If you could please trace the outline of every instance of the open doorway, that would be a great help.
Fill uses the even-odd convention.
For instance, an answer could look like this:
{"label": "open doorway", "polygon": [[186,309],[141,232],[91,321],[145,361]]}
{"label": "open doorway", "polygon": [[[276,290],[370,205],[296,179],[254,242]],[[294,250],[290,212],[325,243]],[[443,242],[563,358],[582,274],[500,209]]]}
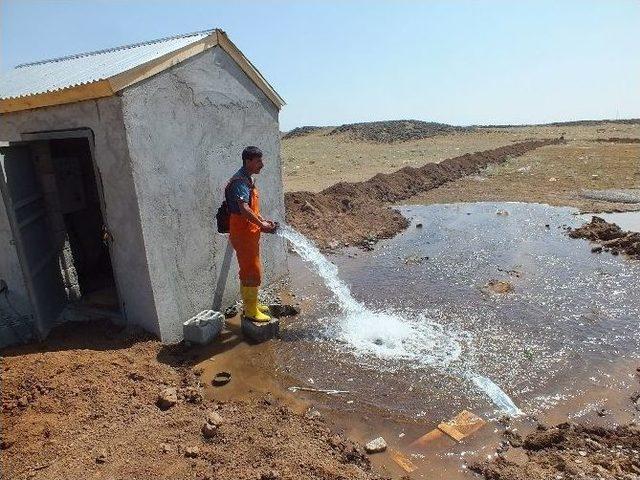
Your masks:
{"label": "open doorway", "polygon": [[118,312],[119,304],[108,245],[109,239],[102,213],[96,178],[88,138],[71,138],[49,140],[50,159],[57,191],[52,206],[58,208],[63,221],[62,230],[57,232],[61,250],[60,265],[69,299],[78,307]]}
{"label": "open doorway", "polygon": [[36,326],[40,337],[44,337],[55,323],[102,318],[120,320],[120,307],[109,249],[110,238],[103,216],[101,186],[92,158],[90,137],[64,138],[45,137],[13,144],[1,148],[4,179],[0,184],[5,203],[8,207],[11,225],[25,280],[36,316]]}

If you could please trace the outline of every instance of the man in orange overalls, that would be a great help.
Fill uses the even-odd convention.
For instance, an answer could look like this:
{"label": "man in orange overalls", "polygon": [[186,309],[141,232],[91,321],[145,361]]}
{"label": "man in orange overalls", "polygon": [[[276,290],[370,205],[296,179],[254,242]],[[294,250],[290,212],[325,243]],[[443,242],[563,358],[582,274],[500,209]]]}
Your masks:
{"label": "man in orange overalls", "polygon": [[258,190],[251,176],[259,173],[263,167],[263,155],[260,149],[254,146],[247,146],[242,153],[243,166],[230,180],[225,192],[227,207],[230,213],[230,222],[229,227],[230,241],[235,251],[238,260],[241,291],[244,307],[244,314],[248,319],[259,322],[266,322],[272,319],[266,314],[269,310],[267,306],[258,303],[258,290],[261,283],[261,264],[259,250],[260,232],[273,233],[277,230],[277,224],[272,221],[266,220],[260,215]]}

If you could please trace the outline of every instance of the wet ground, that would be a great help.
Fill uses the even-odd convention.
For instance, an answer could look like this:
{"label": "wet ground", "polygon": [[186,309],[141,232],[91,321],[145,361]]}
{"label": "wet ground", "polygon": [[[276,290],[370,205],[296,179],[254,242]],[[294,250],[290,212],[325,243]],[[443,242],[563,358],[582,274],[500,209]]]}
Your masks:
{"label": "wet ground", "polygon": [[[472,378],[475,373],[491,379],[527,414],[539,414],[600,387],[626,388],[631,381],[626,375],[612,376],[612,364],[639,357],[640,345],[637,324],[640,313],[640,265],[624,258],[591,254],[588,242],[568,238],[564,233],[566,226],[576,227],[584,221],[571,209],[519,203],[481,203],[401,207],[402,213],[412,220],[411,228],[395,238],[378,244],[372,252],[345,250],[331,257],[355,298],[377,313],[367,319],[344,315],[322,283],[295,255],[291,257],[292,281],[305,313],[286,326],[276,350],[280,370],[307,386],[350,391],[346,394],[317,397],[320,402],[345,414],[367,411],[400,421],[436,422],[452,417],[464,407],[488,418],[501,414],[497,404]],[[506,294],[489,287],[510,284]]]}

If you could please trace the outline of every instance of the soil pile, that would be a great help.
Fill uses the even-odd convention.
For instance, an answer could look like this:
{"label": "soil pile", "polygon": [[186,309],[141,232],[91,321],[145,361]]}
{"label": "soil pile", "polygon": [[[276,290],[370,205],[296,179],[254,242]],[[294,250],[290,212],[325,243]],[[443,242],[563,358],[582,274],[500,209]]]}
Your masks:
{"label": "soil pile", "polygon": [[640,124],[640,119],[604,119],[600,120],[583,120],[560,122],[555,122],[539,124],[511,124],[489,125],[484,125],[481,127],[490,128],[507,128],[530,127],[534,127],[538,126],[545,127],[567,127],[580,126],[584,127],[593,126],[599,126],[603,124],[635,125]]}
{"label": "soil pile", "polygon": [[640,429],[636,426],[619,426],[614,428],[592,427],[565,423],[548,429],[540,425],[539,430],[527,436],[521,447],[511,448],[499,454],[496,460],[471,465],[470,469],[490,480],[545,480],[559,478],[592,478],[624,480],[639,478],[640,472]]}
{"label": "soil pile", "polygon": [[304,126],[300,127],[297,127],[282,135],[282,139],[288,139],[307,135],[323,128],[318,126]]}
{"label": "soil pile", "polygon": [[604,139],[598,138],[600,139],[595,139],[595,142],[605,143],[640,143],[640,138],[622,137],[609,137],[611,138]]}
{"label": "soil pile", "polygon": [[569,237],[574,238],[583,238],[599,244],[601,246],[592,248],[593,253],[599,253],[602,251],[610,252],[615,255],[622,253],[634,259],[640,259],[640,233],[624,231],[617,225],[613,223],[609,223],[600,217],[593,216],[591,221],[581,227],[575,229],[571,229],[568,233]]}
{"label": "soil pile", "polygon": [[75,324],[52,334],[45,344],[7,349],[2,352],[2,393],[0,469],[3,478],[76,479],[102,478],[249,479],[320,478],[378,479],[371,471],[368,459],[359,445],[331,433],[322,420],[298,414],[269,395],[260,395],[245,401],[222,402],[205,399],[199,375],[190,365],[187,354],[168,354],[166,347],[142,334],[129,334],[99,322],[79,325]]}
{"label": "soil pile", "polygon": [[397,121],[384,121],[347,124],[337,127],[330,132],[329,135],[344,133],[348,134],[352,139],[369,141],[379,143],[389,143],[423,139],[439,135],[474,130],[470,127],[459,127],[441,123],[412,120],[399,120]]}
{"label": "soil pile", "polygon": [[520,142],[490,150],[448,159],[438,163],[427,164],[419,168],[406,167],[389,174],[379,174],[366,181],[353,183],[341,182],[317,193],[307,192],[290,192],[285,194],[286,218],[287,222],[312,239],[323,249],[333,249],[345,245],[357,245],[368,248],[379,239],[390,238],[408,226],[408,221],[398,212],[388,207],[388,203],[396,203],[466,175],[475,173],[491,164],[504,162],[507,158],[522,155],[529,151],[547,145],[562,143],[559,139]]}

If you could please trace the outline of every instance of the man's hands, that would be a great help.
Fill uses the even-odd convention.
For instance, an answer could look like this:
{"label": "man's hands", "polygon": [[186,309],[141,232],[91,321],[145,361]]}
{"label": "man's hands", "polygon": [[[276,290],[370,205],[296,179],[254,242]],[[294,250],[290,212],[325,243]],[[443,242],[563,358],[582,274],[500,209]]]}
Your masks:
{"label": "man's hands", "polygon": [[270,220],[264,220],[261,216],[254,213],[250,208],[248,204],[241,200],[238,202],[240,208],[241,214],[251,222],[260,227],[261,232],[270,233],[275,233],[278,227],[278,223]]}
{"label": "man's hands", "polygon": [[269,233],[275,233],[278,227],[278,223],[270,220],[262,220],[260,225],[261,229],[262,232]]}

